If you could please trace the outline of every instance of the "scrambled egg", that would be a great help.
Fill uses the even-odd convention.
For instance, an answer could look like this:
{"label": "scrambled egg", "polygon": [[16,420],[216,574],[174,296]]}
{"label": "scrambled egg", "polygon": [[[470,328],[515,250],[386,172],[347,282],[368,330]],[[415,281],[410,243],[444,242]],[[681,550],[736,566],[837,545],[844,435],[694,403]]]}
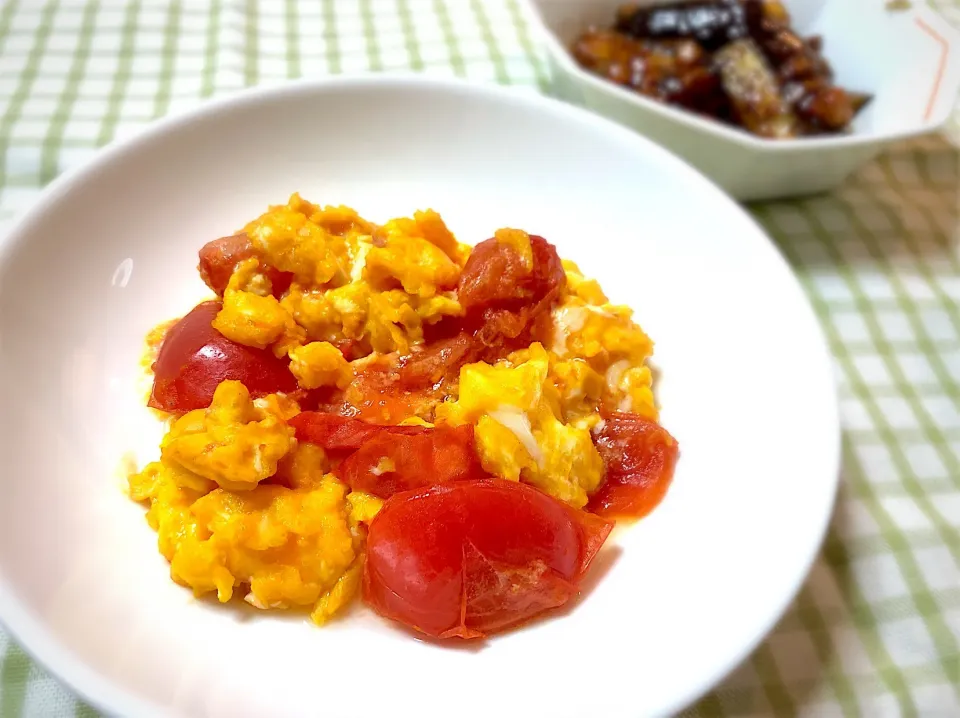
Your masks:
{"label": "scrambled egg", "polygon": [[276,473],[279,461],[294,447],[293,429],[272,411],[259,409],[251,399],[247,389],[238,381],[225,381],[217,388],[210,408],[190,411],[175,421],[161,444],[161,458],[207,480],[214,482],[222,488],[239,491],[255,488],[259,482]]}
{"label": "scrambled egg", "polygon": [[257,259],[251,258],[240,263],[232,275],[223,295],[223,306],[213,322],[213,327],[226,337],[240,344],[263,349],[276,342],[276,353],[281,356],[304,342],[306,338],[306,331],[296,323],[291,315],[270,292],[269,280],[255,271],[259,263]]}
{"label": "scrambled egg", "polygon": [[[253,400],[240,382],[226,381],[218,387],[210,407],[172,418],[157,460],[129,477],[131,497],[148,505],[147,518],[174,580],[201,595],[210,593],[227,602],[238,590],[246,602],[260,609],[308,607],[316,624],[325,622],[357,594],[362,572],[365,529],[384,503],[375,496],[353,491],[337,479],[322,448],[297,442],[287,421],[301,410],[294,400],[277,394]],[[348,388],[369,359],[348,361],[338,347],[350,342],[375,355],[406,352],[423,341],[425,326],[463,313],[454,288],[471,250],[457,241],[438,214],[429,210],[374,226],[346,207],[320,207],[293,195],[287,204],[273,207],[243,229],[268,264],[293,276],[290,288],[278,299],[255,258],[238,263],[230,279],[214,327],[233,341],[289,357],[291,371],[303,389]],[[449,396],[435,405],[433,423],[473,424],[477,451],[484,468],[493,475],[529,483],[574,506],[583,507],[603,480],[604,465],[591,437],[602,405],[656,419],[651,373],[645,362],[654,348],[627,308],[610,304],[596,281],[585,278],[575,263],[563,261],[567,287],[531,345],[494,364],[479,362],[463,366]],[[517,230],[499,230],[497,238],[514,246],[525,261],[531,261],[529,236]],[[432,425],[412,414],[400,423]]]}
{"label": "scrambled egg", "polygon": [[293,283],[281,301],[271,296],[265,278],[256,276],[257,259],[248,260],[237,267],[224,294],[224,303],[214,325],[226,337],[239,343],[260,348],[272,347],[277,356],[288,355],[305,343],[357,341],[379,353],[408,352],[411,346],[423,342],[423,326],[462,313],[454,289],[470,249],[458,243],[435,211],[417,212],[413,218],[393,219],[377,229],[347,207],[321,208],[293,195],[287,205],[275,206],[243,229],[270,265],[293,275]]}
{"label": "scrambled egg", "polygon": [[171,564],[171,578],[201,595],[214,591],[221,602],[230,600],[236,587],[245,587],[244,601],[258,608],[312,607],[311,618],[320,624],[348,602],[357,590],[362,558],[363,523],[371,520],[383,503],[377,497],[352,492],[333,475],[323,449],[309,444],[298,445],[286,420],[300,411],[293,401],[274,395],[253,401],[241,383],[227,380],[219,386],[209,409],[190,412],[175,420],[161,445],[161,458],[129,477],[130,497],[149,504],[148,523],[157,531],[160,551]]}
{"label": "scrambled egg", "polygon": [[348,363],[339,349],[327,342],[313,342],[294,348],[289,351],[291,371],[302,388],[313,389],[325,386],[336,386],[342,389],[350,383],[352,374]]}
{"label": "scrambled egg", "polygon": [[313,487],[294,489],[266,483],[244,493],[217,488],[205,493],[193,484],[195,478],[176,465],[157,461],[130,478],[131,496],[139,501],[149,501],[148,522],[158,532],[160,552],[170,561],[172,578],[200,595],[214,591],[221,602],[230,600],[236,587],[248,587],[243,599],[258,608],[314,607],[315,619],[324,620],[342,603],[347,585],[339,585],[342,578],[357,564],[359,555],[354,539],[345,486],[328,473]]}
{"label": "scrambled egg", "polygon": [[564,423],[560,397],[549,371],[550,356],[538,342],[528,349],[514,353],[506,360],[491,366],[482,362],[468,365],[461,370],[459,400],[444,403],[437,407],[437,421],[455,424],[474,423],[478,453],[485,469],[492,474],[515,480],[521,479],[574,506],[581,507],[587,503],[588,497],[599,485],[603,476],[603,462],[593,443],[588,427]]}
{"label": "scrambled egg", "polygon": [[574,293],[567,296],[553,312],[552,334],[550,345],[554,375],[563,388],[564,399],[573,405],[570,410],[576,412],[576,401],[588,399],[587,407],[594,405],[598,399],[620,411],[632,412],[656,421],[658,413],[654,403],[651,372],[645,361],[652,354],[653,346],[650,339],[632,319],[632,312],[628,307],[588,303]]}

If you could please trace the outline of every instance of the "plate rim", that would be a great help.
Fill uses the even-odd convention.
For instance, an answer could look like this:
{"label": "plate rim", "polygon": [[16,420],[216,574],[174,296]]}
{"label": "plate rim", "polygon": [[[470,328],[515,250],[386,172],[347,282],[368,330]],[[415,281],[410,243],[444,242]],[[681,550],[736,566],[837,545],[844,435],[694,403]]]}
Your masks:
{"label": "plate rim", "polygon": [[[829,411],[831,445],[822,447],[832,469],[833,481],[811,546],[783,600],[770,607],[752,636],[733,651],[724,665],[693,682],[665,708],[670,715],[690,705],[721,682],[751,654],[770,633],[796,597],[819,555],[835,506],[840,480],[842,442],[837,388],[829,346],[823,328],[791,265],[761,224],[723,190],[680,157],[646,137],[600,115],[522,86],[501,85],[465,79],[440,77],[408,72],[386,72],[323,78],[305,78],[243,89],[216,97],[154,121],[131,134],[108,143],[88,159],[62,173],[46,186],[0,239],[0,268],[6,263],[14,250],[29,241],[31,229],[47,207],[108,165],[163,136],[172,135],[197,120],[231,113],[259,103],[283,102],[286,98],[344,89],[376,92],[380,88],[413,88],[518,103],[554,116],[564,117],[645,149],[686,173],[690,182],[698,183],[755,229],[755,241],[762,243],[789,276],[796,303],[803,303],[807,324],[819,341],[810,350],[826,368],[826,375],[834,378],[822,388]],[[65,645],[13,593],[0,564],[0,625],[27,655],[70,689],[79,698],[107,715],[169,716],[169,707],[158,705],[99,673]]]}

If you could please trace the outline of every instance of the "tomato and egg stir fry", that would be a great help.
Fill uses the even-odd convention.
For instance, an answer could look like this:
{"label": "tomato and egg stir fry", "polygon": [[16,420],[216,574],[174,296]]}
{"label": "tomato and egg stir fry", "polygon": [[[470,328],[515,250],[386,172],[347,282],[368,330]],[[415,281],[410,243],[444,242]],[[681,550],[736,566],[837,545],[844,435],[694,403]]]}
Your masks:
{"label": "tomato and egg stir fry", "polygon": [[677,457],[677,443],[658,423],[649,367],[652,343],[623,307],[615,306],[544,238],[507,228],[473,247],[460,244],[433,210],[374,226],[348,207],[319,207],[294,195],[286,205],[274,206],[235,235],[211,241],[200,250],[199,272],[217,298],[201,303],[163,333],[155,356],[150,406],[170,414],[170,428],[160,444],[160,458],[129,478],[131,497],[144,503],[174,580],[201,595],[214,592],[223,603],[238,593],[260,610],[306,607],[320,625],[358,594],[379,614],[430,636],[475,638],[516,625],[571,599],[617,517],[640,517],[652,510],[667,490]]}

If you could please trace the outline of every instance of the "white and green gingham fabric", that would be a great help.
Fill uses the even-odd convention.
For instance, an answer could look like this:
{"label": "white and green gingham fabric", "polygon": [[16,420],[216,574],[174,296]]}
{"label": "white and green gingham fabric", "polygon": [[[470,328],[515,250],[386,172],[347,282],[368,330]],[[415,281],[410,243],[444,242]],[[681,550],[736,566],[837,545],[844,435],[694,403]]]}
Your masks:
{"label": "white and green gingham fabric", "polygon": [[[960,716],[960,259],[958,255],[958,151],[941,138],[931,137],[892,149],[831,196],[750,206],[798,273],[830,342],[839,382],[844,439],[842,488],[825,546],[798,598],[770,636],[738,670],[684,716]],[[0,4],[0,223],[7,225],[60,172],[89,158],[100,146],[159,117],[248,85],[353,72],[413,70],[547,90],[547,69],[522,0],[10,0]],[[97,715],[34,663],[0,630],[0,717]],[[933,0],[948,18],[960,24],[960,0]]]}

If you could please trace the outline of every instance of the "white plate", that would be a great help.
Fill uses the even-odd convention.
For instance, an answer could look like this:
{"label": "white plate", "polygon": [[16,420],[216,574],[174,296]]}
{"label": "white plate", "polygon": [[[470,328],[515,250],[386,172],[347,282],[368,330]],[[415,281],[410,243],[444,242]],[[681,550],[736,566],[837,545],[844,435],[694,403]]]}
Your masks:
{"label": "white plate", "polygon": [[[556,102],[494,88],[410,78],[369,77],[293,85],[245,94],[159,125],[53,185],[5,241],[0,258],[0,371],[6,415],[0,441],[5,468],[0,484],[0,617],[26,648],[92,703],[123,715],[297,716],[394,715],[481,717],[643,716],[676,710],[712,685],[746,656],[776,620],[799,587],[820,544],[836,490],[839,436],[830,363],[816,321],[787,265],[755,224],[714,186],[662,149],[611,122]],[[503,225],[542,233],[597,279],[615,301],[630,304],[656,343],[664,424],[679,438],[682,454],[672,490],[653,516],[621,532],[595,568],[608,571],[592,592],[568,614],[470,648],[446,648],[414,640],[362,609],[321,630],[305,620],[201,602],[171,582],[141,508],[123,496],[120,460],[133,449],[144,459],[155,453],[160,430],[143,406],[137,375],[144,333],[156,322],[183,312],[204,293],[194,268],[200,245],[229,232],[296,190],[318,202],[350,204],[375,221],[433,206],[465,241],[478,242]]]}

